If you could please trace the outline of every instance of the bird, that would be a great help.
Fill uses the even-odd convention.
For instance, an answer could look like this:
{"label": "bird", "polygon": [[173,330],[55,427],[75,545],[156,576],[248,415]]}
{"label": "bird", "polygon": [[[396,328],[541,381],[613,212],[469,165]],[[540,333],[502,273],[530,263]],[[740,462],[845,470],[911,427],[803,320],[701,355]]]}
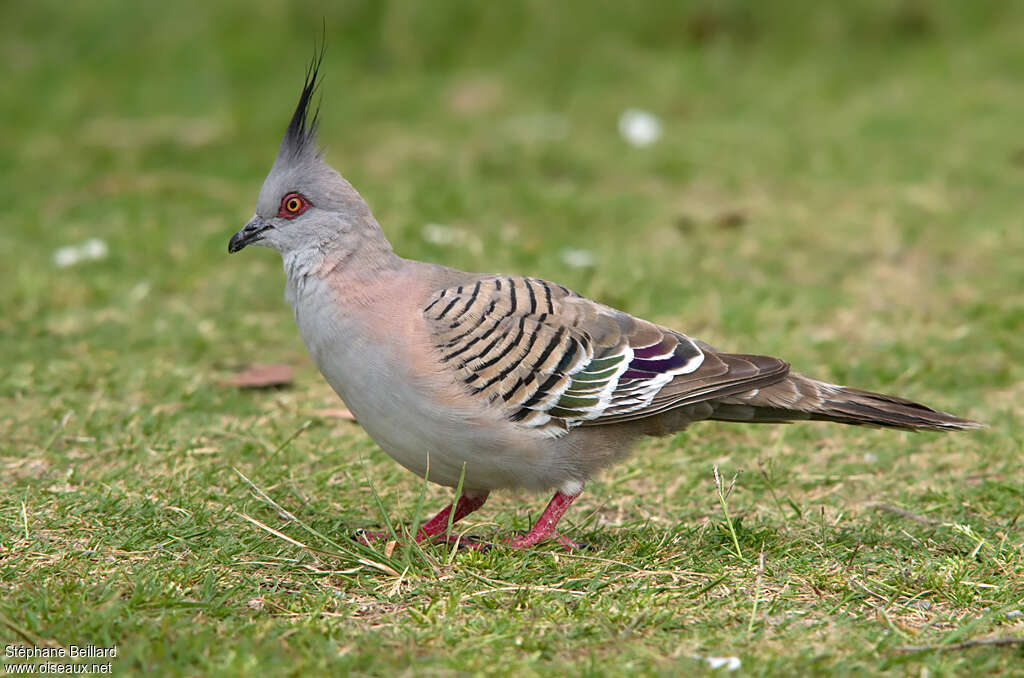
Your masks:
{"label": "bird", "polygon": [[254,216],[229,239],[229,254],[255,244],[280,253],[286,277],[285,294],[302,340],[319,371],[379,447],[405,468],[441,486],[462,488],[455,501],[419,527],[415,540],[450,541],[450,525],[482,507],[492,491],[517,488],[555,493],[529,532],[503,540],[508,547],[528,548],[551,539],[570,551],[579,545],[558,531],[558,522],[594,474],[626,456],[636,439],[677,433],[698,420],[776,424],[809,420],[917,431],[954,431],[978,428],[980,424],[906,399],[825,382],[792,371],[787,361],[771,356],[725,352],[685,334],[591,300],[559,284],[528,276],[470,273],[398,256],[363,198],[325,159],[317,140],[320,103],[313,107],[323,56],[321,49],[309,64],[299,99],[271,168],[259,192]]}

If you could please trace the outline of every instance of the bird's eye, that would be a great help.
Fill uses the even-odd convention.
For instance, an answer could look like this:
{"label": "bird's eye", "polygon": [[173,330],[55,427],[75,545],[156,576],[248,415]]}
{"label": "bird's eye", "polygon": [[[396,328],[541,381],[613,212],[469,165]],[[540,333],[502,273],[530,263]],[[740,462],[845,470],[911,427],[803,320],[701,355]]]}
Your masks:
{"label": "bird's eye", "polygon": [[286,218],[293,218],[305,212],[311,205],[302,194],[292,192],[282,198],[278,216]]}

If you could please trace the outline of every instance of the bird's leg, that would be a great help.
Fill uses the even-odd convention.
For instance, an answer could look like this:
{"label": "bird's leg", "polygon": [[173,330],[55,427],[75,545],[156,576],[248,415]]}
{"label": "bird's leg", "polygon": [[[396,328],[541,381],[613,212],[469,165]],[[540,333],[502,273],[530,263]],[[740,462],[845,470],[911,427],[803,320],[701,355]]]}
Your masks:
{"label": "bird's leg", "polygon": [[[578,487],[564,488],[555,494],[533,527],[527,534],[513,538],[508,541],[509,545],[516,548],[529,548],[548,538],[553,537],[567,550],[574,550],[580,547],[576,543],[561,535],[556,530],[556,525],[565,512],[572,503],[582,492],[582,483]],[[566,489],[576,490],[575,493],[566,493]]]}
{"label": "bird's leg", "polygon": [[[453,504],[450,504],[425,523],[421,524],[416,537],[417,542],[425,540],[439,541],[438,537],[446,531],[448,525],[449,515],[453,510]],[[481,507],[488,497],[488,492],[480,494],[473,494],[463,493],[454,505],[454,514],[451,522],[453,524]],[[371,545],[373,542],[390,538],[390,533],[385,531],[372,531],[359,530],[353,538],[367,545]]]}
{"label": "bird's leg", "polygon": [[483,506],[488,496],[487,492],[472,495],[463,493],[454,505],[450,504],[431,519],[420,526],[416,537],[417,541],[433,538],[444,533],[447,529],[449,522],[449,515],[452,514],[451,523],[453,524]]}

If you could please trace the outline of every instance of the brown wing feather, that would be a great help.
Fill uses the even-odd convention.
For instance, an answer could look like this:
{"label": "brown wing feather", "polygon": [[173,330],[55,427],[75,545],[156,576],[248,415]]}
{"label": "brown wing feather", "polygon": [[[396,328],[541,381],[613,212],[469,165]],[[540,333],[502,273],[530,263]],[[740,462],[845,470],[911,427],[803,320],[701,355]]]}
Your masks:
{"label": "brown wing feather", "polygon": [[723,354],[682,334],[580,297],[564,288],[542,280],[512,276],[483,276],[458,287],[439,290],[424,309],[424,315],[434,330],[439,363],[475,395],[503,409],[510,420],[557,436],[578,425],[597,425],[642,419],[668,410],[755,389],[781,380],[789,370],[786,362],[770,357]]}
{"label": "brown wing feather", "polygon": [[789,364],[780,359],[767,356],[714,353],[705,345],[705,361],[695,372],[678,376],[663,387],[646,408],[622,414],[606,416],[588,422],[584,425],[596,425],[626,422],[660,414],[669,410],[767,387],[784,380],[789,372]]}

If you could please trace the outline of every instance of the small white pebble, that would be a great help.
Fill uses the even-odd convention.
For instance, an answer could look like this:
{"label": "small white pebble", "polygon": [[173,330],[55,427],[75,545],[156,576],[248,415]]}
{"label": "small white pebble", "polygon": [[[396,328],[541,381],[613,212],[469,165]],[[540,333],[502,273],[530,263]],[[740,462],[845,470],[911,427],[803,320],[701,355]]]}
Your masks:
{"label": "small white pebble", "polygon": [[656,142],[661,137],[661,123],[658,117],[649,112],[636,109],[628,109],[621,114],[618,123],[618,128],[621,135],[627,142],[636,147],[646,147]]}
{"label": "small white pebble", "polygon": [[1009,619],[1015,619],[1019,618],[1024,617],[1024,613],[1019,609],[1015,609],[1009,611],[1005,613],[1005,617]]}
{"label": "small white pebble", "polygon": [[106,258],[109,252],[109,248],[103,240],[97,238],[93,238],[84,242],[80,247],[80,251],[84,259],[93,260],[97,260]]}
{"label": "small white pebble", "polygon": [[728,671],[733,671],[741,667],[741,660],[737,657],[733,656],[727,657],[715,657],[711,656],[706,658],[706,660],[712,670],[720,668],[724,668]]}
{"label": "small white pebble", "polygon": [[59,248],[55,251],[53,256],[54,264],[59,268],[65,268],[77,264],[80,258],[77,246],[67,246]]}
{"label": "small white pebble", "polygon": [[80,244],[61,247],[55,250],[53,257],[54,263],[58,268],[66,268],[84,261],[105,259],[109,253],[109,248],[103,240],[96,238],[92,238]]}
{"label": "small white pebble", "polygon": [[561,251],[561,258],[563,263],[571,268],[590,268],[596,265],[596,257],[591,251],[583,249],[568,248]]}
{"label": "small white pebble", "polygon": [[863,455],[863,461],[870,464],[877,463],[878,459],[877,455],[871,452],[865,452]]}

